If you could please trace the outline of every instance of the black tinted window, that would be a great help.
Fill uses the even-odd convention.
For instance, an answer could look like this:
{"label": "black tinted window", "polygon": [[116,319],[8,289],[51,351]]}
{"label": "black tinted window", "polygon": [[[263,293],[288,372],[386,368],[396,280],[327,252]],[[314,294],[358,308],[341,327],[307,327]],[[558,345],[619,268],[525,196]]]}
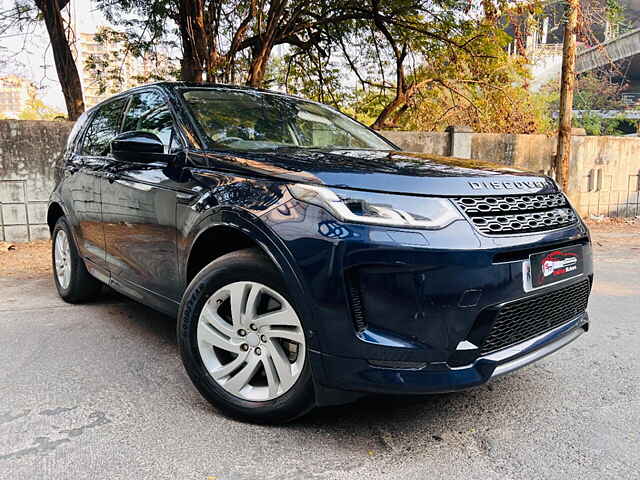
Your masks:
{"label": "black tinted window", "polygon": [[120,99],[102,106],[93,117],[89,126],[85,134],[82,150],[82,155],[99,156],[104,156],[109,155],[110,149],[110,141],[118,134],[123,110],[126,102],[125,99]]}
{"label": "black tinted window", "polygon": [[152,133],[158,136],[162,141],[165,146],[165,153],[175,149],[179,146],[175,137],[172,117],[168,106],[160,94],[152,91],[133,95],[128,109],[125,118],[123,131],[144,131]]}

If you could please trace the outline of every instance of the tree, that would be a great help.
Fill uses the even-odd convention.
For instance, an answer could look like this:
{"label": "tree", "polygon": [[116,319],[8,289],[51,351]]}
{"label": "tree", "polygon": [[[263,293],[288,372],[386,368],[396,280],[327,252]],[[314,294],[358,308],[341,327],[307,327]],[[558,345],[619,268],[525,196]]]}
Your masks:
{"label": "tree", "polygon": [[575,83],[573,102],[573,108],[577,110],[606,110],[622,109],[627,106],[622,100],[621,94],[626,89],[628,85],[614,80],[613,75],[606,72],[593,71],[578,76]]}
{"label": "tree", "polygon": [[170,37],[177,31],[176,40],[182,51],[180,78],[185,81],[196,82],[211,81],[235,83],[238,72],[244,65],[237,62],[238,52],[249,48],[249,44],[241,44],[246,38],[251,24],[257,16],[257,0],[237,0],[225,2],[221,0],[180,0],[176,1],[162,0],[123,0],[119,2],[113,2],[109,0],[97,0],[97,5],[114,25],[126,27],[127,43],[126,52],[147,52],[155,48],[158,39]]}
{"label": "tree", "polygon": [[[635,121],[631,120],[625,115],[625,111],[629,109],[629,105],[625,104],[622,99],[621,94],[628,86],[615,79],[616,73],[606,69],[599,71],[594,71],[579,75],[576,79],[574,91],[573,109],[579,111],[578,115],[573,115],[572,122],[573,127],[584,128],[587,135],[621,135],[636,132]],[[558,81],[553,81],[544,86],[537,95],[546,108],[545,116],[551,120],[557,115],[559,108],[560,86]],[[551,130],[556,131],[557,125],[553,124]]]}
{"label": "tree", "polygon": [[58,77],[65,100],[69,119],[74,121],[83,113],[85,108],[83,99],[81,82],[69,43],[63,18],[60,11],[67,6],[70,0],[34,0],[43,17],[47,28],[52,49]]}
{"label": "tree", "polygon": [[162,40],[155,41],[153,49],[135,50],[135,45],[129,44],[127,34],[107,27],[100,27],[93,38],[107,47],[102,52],[89,54],[86,58],[84,68],[91,73],[100,94],[114,94],[141,84],[157,81],[168,80],[175,80],[178,74],[175,59],[170,56],[169,48],[164,49]]}
{"label": "tree", "polygon": [[560,96],[559,125],[557,149],[554,165],[556,177],[563,190],[568,190],[569,174],[569,163],[571,152],[571,137],[573,98],[575,80],[576,46],[576,33],[578,20],[579,0],[567,0],[566,23],[564,32],[563,53]]}
{"label": "tree", "polygon": [[69,34],[72,34],[62,14],[62,10],[69,4],[69,0],[15,0],[14,7],[3,14],[0,30],[4,31],[14,28],[20,30],[26,25],[43,19],[46,26],[54,58],[57,74],[65,100],[69,120],[76,120],[85,110],[80,79],[70,46]]}
{"label": "tree", "polygon": [[[153,38],[170,36],[175,29],[182,52],[181,63],[181,79],[188,81],[200,82],[204,80],[231,83],[243,82],[255,87],[262,86],[273,49],[276,45],[288,44],[303,49],[310,49],[319,38],[321,29],[330,24],[345,21],[358,15],[354,7],[357,3],[344,3],[338,0],[325,0],[317,3],[299,0],[181,0],[174,2],[167,0],[124,0],[117,2],[98,0],[98,6],[112,22],[119,26],[132,27],[127,32],[132,51],[138,51],[153,47]],[[167,22],[167,18],[172,20],[172,24]]]}
{"label": "tree", "polygon": [[180,0],[178,15],[175,19],[179,26],[183,50],[182,69],[182,78],[187,81],[203,82],[205,74],[208,81],[220,81],[233,82],[237,70],[235,62],[238,52],[248,47],[241,44],[245,39],[251,23],[257,16],[257,0],[229,2],[218,0]]}
{"label": "tree", "polygon": [[[622,100],[621,95],[628,85],[615,80],[615,73],[605,70],[588,72],[580,75],[576,78],[573,100],[573,109],[578,110],[620,110],[628,107]],[[540,93],[544,98],[548,108],[549,115],[557,114],[560,106],[560,85],[559,81],[552,81],[540,88]]]}
{"label": "tree", "polygon": [[[402,129],[413,130],[443,130],[449,125],[467,125],[477,132],[530,134],[539,132],[545,128],[544,110],[527,89],[522,87],[526,74],[526,66],[517,58],[510,58],[506,56],[495,59],[480,72],[472,72],[463,64],[458,64],[459,69],[445,77],[444,85],[435,82],[421,92],[414,98],[405,114],[399,117],[399,125]],[[439,76],[444,73],[438,70]]]}
{"label": "tree", "polygon": [[[344,107],[345,101],[352,99],[348,109],[360,119],[378,129],[401,128],[442,129],[446,121],[463,121],[481,131],[494,131],[502,127],[518,133],[529,133],[537,129],[542,120],[542,111],[531,96],[522,88],[528,78],[524,60],[507,56],[506,47],[510,40],[497,20],[500,5],[484,1],[488,13],[484,17],[467,12],[468,4],[459,2],[429,2],[368,0],[359,6],[359,18],[326,28],[323,32],[321,48],[311,52],[295,49],[284,58],[286,74],[278,75],[287,90],[308,95],[318,91],[318,99]],[[345,68],[351,71],[351,83],[356,85],[345,89]],[[335,83],[335,68],[343,68],[338,75],[342,82]]]}

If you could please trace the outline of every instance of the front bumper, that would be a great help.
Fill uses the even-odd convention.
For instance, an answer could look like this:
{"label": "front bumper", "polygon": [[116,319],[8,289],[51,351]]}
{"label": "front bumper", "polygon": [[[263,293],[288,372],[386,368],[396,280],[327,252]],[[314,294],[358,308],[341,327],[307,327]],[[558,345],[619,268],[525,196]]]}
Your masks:
{"label": "front bumper", "polygon": [[312,352],[312,361],[322,363],[325,377],[331,379],[329,383],[336,389],[368,393],[389,394],[427,394],[451,392],[466,389],[483,384],[491,379],[514,371],[538,360],[562,348],[576,339],[588,330],[588,315],[584,313],[563,325],[516,345],[478,358],[470,365],[458,367],[451,367],[444,363],[432,365],[418,369],[400,369],[376,367],[365,360],[328,355]]}
{"label": "front bumper", "polygon": [[[526,235],[494,236],[481,235],[466,221],[458,221],[441,230],[433,231],[408,230],[340,223],[321,208],[292,201],[262,217],[275,234],[281,239],[303,288],[294,302],[303,312],[315,383],[318,387],[337,391],[420,394],[458,390],[481,384],[496,376],[536,360],[574,339],[587,328],[584,310],[593,272],[591,247],[587,228],[580,222],[568,228]],[[494,313],[505,305],[520,301],[537,302],[540,295],[551,294],[555,306],[572,296],[564,289],[587,283],[585,302],[579,309],[562,309],[563,317],[548,327],[493,351],[480,349],[491,325]],[[568,245],[583,245],[584,272],[581,276],[534,291],[526,291],[523,282],[524,262],[530,254]],[[468,341],[478,348],[462,352],[459,346]],[[526,314],[536,319],[537,303]]]}

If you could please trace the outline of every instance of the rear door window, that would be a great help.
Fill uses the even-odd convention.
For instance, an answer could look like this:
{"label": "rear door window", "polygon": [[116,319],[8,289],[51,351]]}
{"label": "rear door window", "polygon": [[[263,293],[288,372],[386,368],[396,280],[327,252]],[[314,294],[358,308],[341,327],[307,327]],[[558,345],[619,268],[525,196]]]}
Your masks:
{"label": "rear door window", "polygon": [[84,126],[87,120],[88,115],[85,111],[77,120],[74,125],[69,135],[67,142],[67,151],[75,153],[77,148],[77,141],[79,138],[79,134]]}
{"label": "rear door window", "polygon": [[84,136],[81,154],[88,156],[110,156],[110,142],[119,132],[122,118],[122,114],[127,100],[123,98],[108,103],[100,107],[91,120]]}

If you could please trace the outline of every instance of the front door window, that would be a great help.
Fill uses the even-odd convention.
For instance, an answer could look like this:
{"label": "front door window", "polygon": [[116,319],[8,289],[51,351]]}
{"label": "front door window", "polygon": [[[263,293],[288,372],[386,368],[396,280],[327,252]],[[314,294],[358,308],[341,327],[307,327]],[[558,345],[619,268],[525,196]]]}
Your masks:
{"label": "front door window", "polygon": [[132,131],[145,131],[157,135],[161,140],[165,147],[165,153],[172,153],[180,149],[180,145],[175,133],[174,125],[169,107],[161,96],[155,92],[146,92],[133,95],[129,107],[125,116],[123,127],[123,132]]}

